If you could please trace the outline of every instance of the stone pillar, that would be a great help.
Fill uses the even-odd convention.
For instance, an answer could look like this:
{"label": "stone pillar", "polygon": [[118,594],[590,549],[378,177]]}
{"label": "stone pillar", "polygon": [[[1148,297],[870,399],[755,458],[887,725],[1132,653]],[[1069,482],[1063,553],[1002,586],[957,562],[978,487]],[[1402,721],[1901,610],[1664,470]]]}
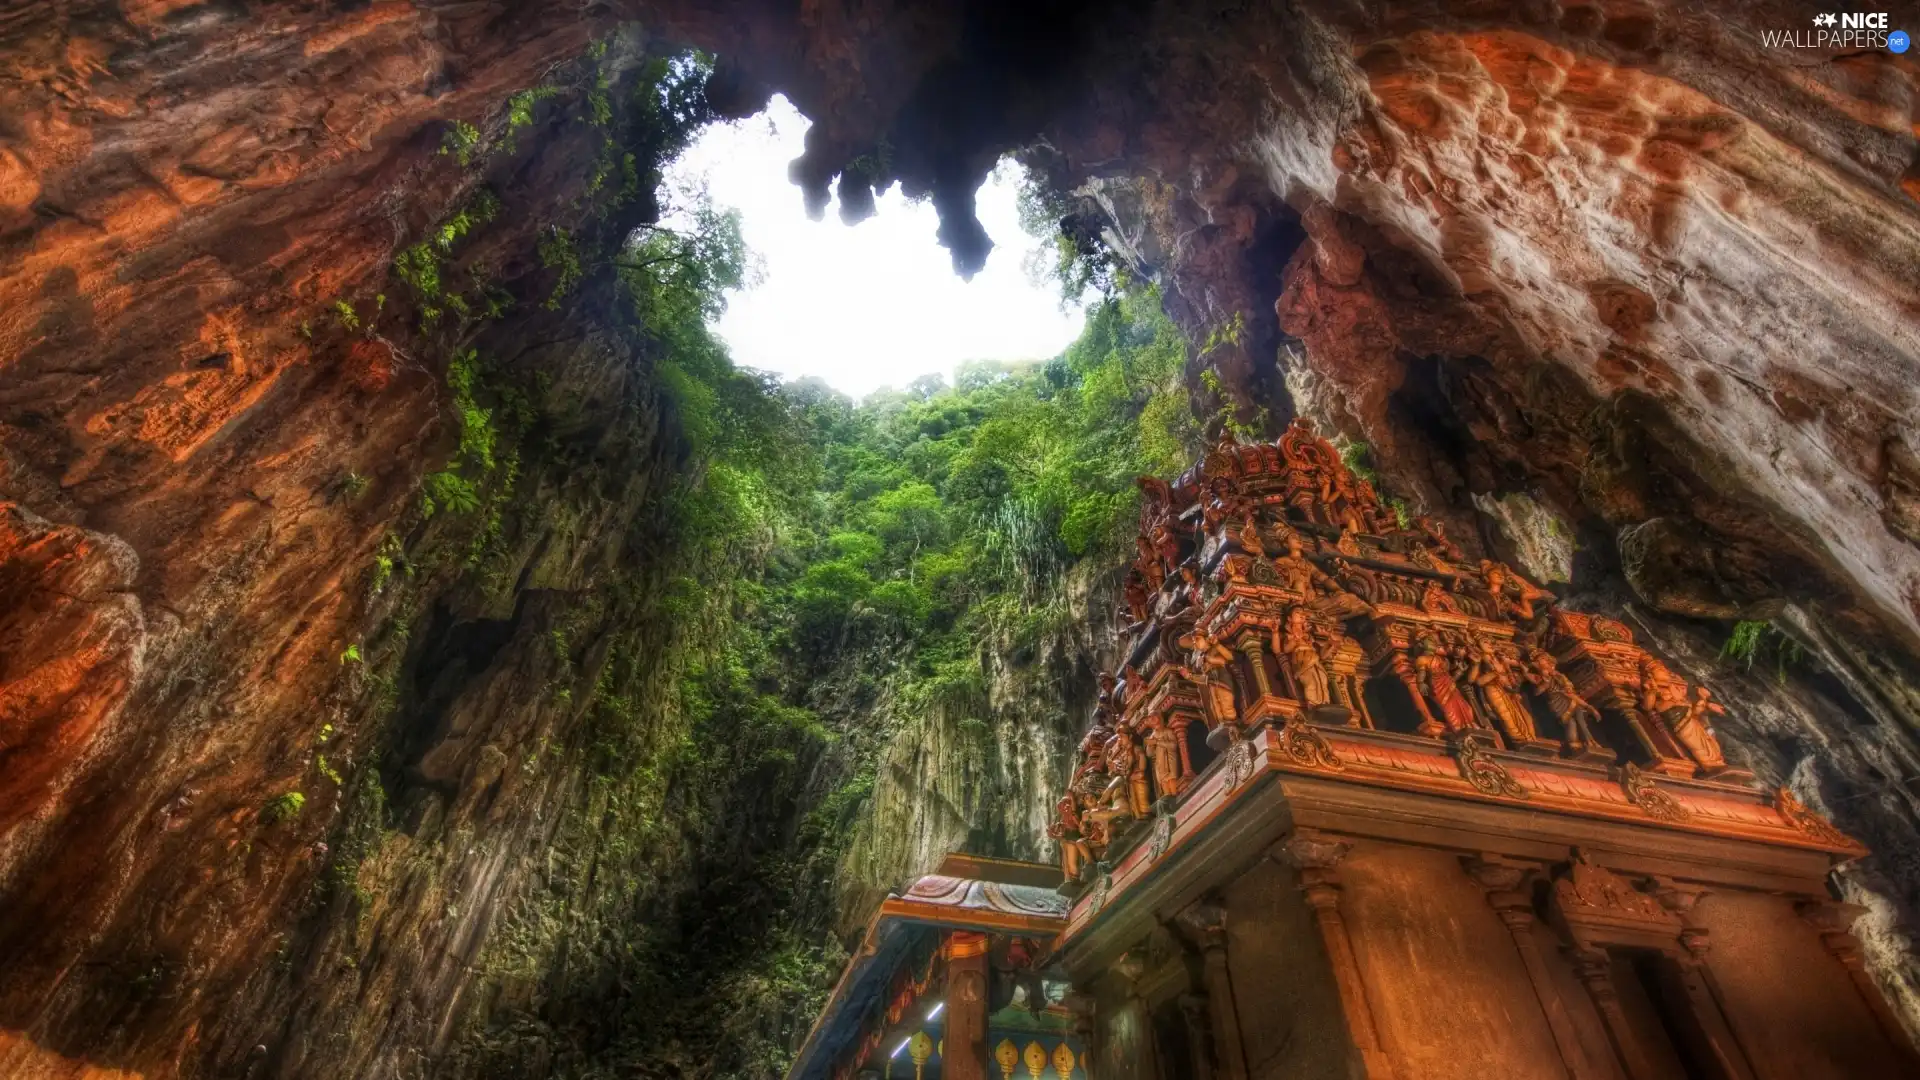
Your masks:
{"label": "stone pillar", "polygon": [[1724,999],[1707,959],[1711,946],[1710,932],[1694,923],[1692,912],[1707,890],[1679,885],[1667,880],[1655,878],[1651,882],[1653,894],[1662,905],[1682,920],[1683,927],[1679,938],[1686,955],[1676,960],[1681,987],[1701,1028],[1708,1049],[1721,1064],[1726,1075],[1744,1080],[1772,1077],[1762,1066],[1762,1058],[1749,1052],[1748,1044],[1723,1006]]}
{"label": "stone pillar", "polygon": [[1577,972],[1594,1002],[1626,1074],[1626,1080],[1656,1080],[1656,1074],[1622,1008],[1612,976],[1611,956],[1603,948],[1575,947],[1569,950]]}
{"label": "stone pillar", "polygon": [[1095,1064],[1099,1059],[1102,1046],[1097,1020],[1097,1006],[1092,994],[1076,990],[1068,992],[1062,1003],[1073,1017],[1073,1031],[1079,1036],[1082,1048],[1081,1064],[1089,1080],[1097,1080],[1099,1073]]}
{"label": "stone pillar", "polygon": [[1315,833],[1298,831],[1280,844],[1277,854],[1280,860],[1297,871],[1300,889],[1312,911],[1328,955],[1349,1032],[1361,1058],[1361,1074],[1368,1080],[1390,1080],[1395,1075],[1381,1043],[1366,992],[1365,984],[1338,901],[1342,890],[1334,869],[1351,848],[1348,843]]}
{"label": "stone pillar", "polygon": [[1858,905],[1826,901],[1805,901],[1797,905],[1798,913],[1819,932],[1822,943],[1833,957],[1841,964],[1884,1035],[1899,1053],[1910,1056],[1914,1054],[1913,1042],[1864,967],[1859,944],[1850,929],[1866,909]]}
{"label": "stone pillar", "polygon": [[1180,995],[1177,1002],[1185,1027],[1190,1058],[1189,1073],[1195,1080],[1215,1080],[1214,1056],[1212,1052],[1212,1034],[1208,1025],[1209,1000],[1204,993],[1188,992]]}
{"label": "stone pillar", "polygon": [[1254,691],[1258,698],[1274,697],[1270,679],[1264,665],[1264,650],[1261,642],[1256,634],[1246,634],[1242,641],[1240,647],[1248,662],[1254,679]]}
{"label": "stone pillar", "polygon": [[942,1053],[942,1076],[949,1080],[987,1080],[987,1006],[988,940],[986,934],[956,930],[947,936],[944,946],[947,962],[944,1047]]}
{"label": "stone pillar", "polygon": [[1567,1075],[1575,1080],[1600,1080],[1603,1074],[1594,1072],[1579,1048],[1578,1037],[1563,1001],[1534,939],[1532,931],[1536,918],[1530,898],[1524,890],[1530,872],[1527,868],[1500,861],[1492,856],[1464,857],[1463,864],[1467,872],[1486,892],[1488,901],[1509,931],[1543,1013]]}
{"label": "stone pillar", "polygon": [[1201,901],[1182,911],[1176,920],[1185,935],[1201,953],[1203,982],[1205,986],[1215,1062],[1220,1080],[1245,1080],[1248,1074],[1226,953],[1226,910],[1217,903]]}

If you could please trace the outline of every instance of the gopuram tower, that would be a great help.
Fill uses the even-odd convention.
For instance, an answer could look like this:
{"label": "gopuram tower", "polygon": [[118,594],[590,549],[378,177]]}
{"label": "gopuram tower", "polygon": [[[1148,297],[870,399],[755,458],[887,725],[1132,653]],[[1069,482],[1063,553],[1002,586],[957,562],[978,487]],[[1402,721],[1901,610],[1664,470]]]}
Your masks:
{"label": "gopuram tower", "polygon": [[1343,464],[1334,447],[1297,424],[1273,444],[1222,444],[1171,486],[1147,480],[1138,558],[1127,580],[1123,664],[1107,676],[1054,825],[1071,903],[1053,958],[1079,994],[1086,1072],[1095,1078],[1570,1078],[1574,1080],[1802,1080],[1916,1076],[1910,1040],[1862,968],[1849,926],[1860,912],[1829,894],[1828,871],[1865,851],[1782,789],[1766,792],[1724,757],[1712,724],[1724,711],[1704,686],[1688,686],[1617,620],[1568,610],[1508,565],[1467,558],[1436,524],[1401,512]]}

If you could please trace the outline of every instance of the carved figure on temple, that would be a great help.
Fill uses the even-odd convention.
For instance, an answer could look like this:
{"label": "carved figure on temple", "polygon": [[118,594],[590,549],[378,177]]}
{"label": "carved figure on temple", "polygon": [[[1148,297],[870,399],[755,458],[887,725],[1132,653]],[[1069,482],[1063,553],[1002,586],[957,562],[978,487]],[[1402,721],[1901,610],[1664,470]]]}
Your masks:
{"label": "carved figure on temple", "polygon": [[1446,730],[1452,732],[1468,730],[1481,726],[1470,704],[1460,690],[1454,678],[1446,648],[1430,634],[1423,634],[1415,643],[1412,666],[1420,687]]}
{"label": "carved figure on temple", "polygon": [[1152,544],[1145,535],[1137,535],[1135,539],[1138,556],[1134,564],[1134,572],[1141,575],[1150,594],[1158,591],[1165,579],[1166,572],[1159,562]]}
{"label": "carved figure on temple", "polygon": [[1398,528],[1398,518],[1391,508],[1384,505],[1372,483],[1364,477],[1354,476],[1354,489],[1360,501],[1362,512],[1367,518],[1369,527],[1366,531],[1379,535],[1384,535]]}
{"label": "carved figure on temple", "polygon": [[1549,710],[1563,726],[1567,748],[1576,755],[1599,747],[1591,727],[1600,720],[1599,711],[1582,697],[1570,679],[1559,670],[1553,655],[1537,647],[1528,654],[1530,669],[1527,678],[1545,702]]}
{"label": "carved figure on temple", "polygon": [[1349,525],[1343,525],[1341,533],[1335,545],[1335,549],[1344,555],[1355,556],[1362,554],[1362,550],[1359,545],[1353,528]]}
{"label": "carved figure on temple", "polygon": [[1297,594],[1312,597],[1316,580],[1325,574],[1304,557],[1300,535],[1295,531],[1284,527],[1281,536],[1287,554],[1274,558],[1276,573],[1283,587]]}
{"label": "carved figure on temple", "polygon": [[1114,707],[1118,711],[1123,711],[1133,695],[1145,689],[1145,678],[1133,665],[1129,664],[1123,668],[1123,677],[1116,690]]}
{"label": "carved figure on temple", "polygon": [[1709,724],[1710,715],[1725,715],[1725,707],[1712,700],[1710,691],[1704,684],[1694,687],[1693,697],[1684,707],[1668,711],[1663,717],[1676,740],[1705,773],[1709,774],[1723,770],[1727,767],[1721,747]]}
{"label": "carved figure on temple", "polygon": [[1204,599],[1202,584],[1198,571],[1190,560],[1182,563],[1177,567],[1181,583],[1178,589],[1173,607],[1176,612],[1202,603]]}
{"label": "carved figure on temple", "polygon": [[1205,534],[1212,536],[1237,508],[1238,500],[1231,481],[1225,477],[1215,477],[1208,482],[1208,497],[1202,509],[1202,523]]}
{"label": "carved figure on temple", "polygon": [[1131,619],[1131,625],[1137,626],[1146,623],[1150,613],[1150,600],[1145,578],[1137,569],[1129,572],[1123,586],[1127,612]]}
{"label": "carved figure on temple", "polygon": [[1420,600],[1420,607],[1424,612],[1435,613],[1460,614],[1460,608],[1456,600],[1434,579],[1429,578],[1425,580]]}
{"label": "carved figure on temple", "polygon": [[1240,546],[1243,552],[1255,558],[1265,557],[1267,554],[1257,521],[1252,515],[1247,515],[1238,534]]}
{"label": "carved figure on temple", "polygon": [[[1664,727],[1678,741],[1677,723],[1683,723],[1688,717],[1689,702],[1685,683],[1673,675],[1661,662],[1650,655],[1642,654],[1638,669],[1639,684],[1638,702],[1646,723],[1655,728]],[[1692,757],[1692,748],[1683,747]]]}
{"label": "carved figure on temple", "polygon": [[1540,741],[1535,723],[1518,693],[1520,679],[1515,665],[1485,637],[1474,637],[1467,679],[1475,686],[1499,728],[1516,747],[1525,747]]}
{"label": "carved figure on temple", "polygon": [[1223,558],[1214,576],[1215,581],[1221,584],[1239,584],[1247,582],[1252,559],[1242,554],[1232,554]]}
{"label": "carved figure on temple", "polygon": [[1445,573],[1452,571],[1452,566],[1434,555],[1425,543],[1413,540],[1408,546],[1407,560],[1419,568]]}
{"label": "carved figure on temple", "polygon": [[1551,598],[1552,594],[1535,586],[1503,564],[1483,558],[1479,564],[1482,579],[1493,601],[1495,615],[1509,617],[1524,623],[1530,623],[1536,618],[1535,601]]}
{"label": "carved figure on temple", "polygon": [[1323,444],[1325,456],[1333,458],[1321,468],[1319,496],[1330,524],[1340,526],[1344,532],[1358,533],[1367,531],[1368,523],[1359,511],[1359,497],[1350,479],[1350,472],[1336,463],[1337,455],[1332,452],[1331,444],[1324,444],[1324,440],[1315,440]]}
{"label": "carved figure on temple", "polygon": [[1189,662],[1178,669],[1181,675],[1202,687],[1209,713],[1209,727],[1218,730],[1236,730],[1237,712],[1231,678],[1231,668],[1234,662],[1233,653],[1226,645],[1197,628],[1180,644],[1190,650]]}
{"label": "carved figure on temple", "polygon": [[1118,680],[1111,672],[1103,670],[1096,675],[1097,688],[1097,704],[1112,709],[1115,703],[1115,694]]}
{"label": "carved figure on temple", "polygon": [[1413,519],[1414,528],[1424,535],[1438,552],[1454,562],[1464,562],[1466,557],[1463,551],[1446,536],[1444,523],[1431,517],[1422,515]]}
{"label": "carved figure on temple", "polygon": [[1104,771],[1104,749],[1106,742],[1112,736],[1112,728],[1101,721],[1100,714],[1096,711],[1095,720],[1083,737],[1078,749],[1077,759],[1078,763],[1069,782],[1071,788],[1085,775]]}
{"label": "carved figure on temple", "polygon": [[1106,768],[1110,779],[1105,801],[1109,806],[1120,807],[1122,803],[1133,818],[1143,818],[1147,816],[1150,806],[1146,764],[1135,743],[1134,736],[1126,730],[1119,730],[1108,740],[1105,751]]}
{"label": "carved figure on temple", "polygon": [[1170,525],[1163,521],[1152,528],[1152,549],[1163,571],[1170,572],[1181,564],[1179,539]]}
{"label": "carved figure on temple", "polygon": [[1151,725],[1143,741],[1145,750],[1151,766],[1155,790],[1162,799],[1177,796],[1185,787],[1186,779],[1182,768],[1180,738],[1166,720],[1156,720]]}
{"label": "carved figure on temple", "polygon": [[1302,701],[1311,708],[1327,705],[1331,700],[1330,680],[1323,660],[1313,638],[1306,608],[1297,606],[1290,609],[1283,624],[1274,628],[1272,646],[1276,656],[1283,657]]}
{"label": "carved figure on temple", "polygon": [[1093,856],[1083,832],[1083,824],[1075,795],[1069,792],[1056,803],[1056,818],[1048,827],[1047,834],[1058,842],[1063,878],[1066,883],[1078,882],[1085,865],[1092,860]]}

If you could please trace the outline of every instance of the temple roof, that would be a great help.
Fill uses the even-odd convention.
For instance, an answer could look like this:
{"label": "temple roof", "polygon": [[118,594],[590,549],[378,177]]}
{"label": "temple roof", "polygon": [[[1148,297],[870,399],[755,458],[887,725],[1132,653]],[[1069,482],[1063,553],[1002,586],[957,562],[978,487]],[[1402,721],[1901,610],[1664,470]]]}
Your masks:
{"label": "temple roof", "polygon": [[883,1005],[894,974],[931,935],[946,930],[966,930],[1050,941],[1064,929],[1068,903],[1053,887],[1059,873],[1050,866],[955,853],[947,857],[935,872],[921,877],[883,901],[869,921],[861,943],[842,974],[787,1074],[789,1080],[825,1080]]}

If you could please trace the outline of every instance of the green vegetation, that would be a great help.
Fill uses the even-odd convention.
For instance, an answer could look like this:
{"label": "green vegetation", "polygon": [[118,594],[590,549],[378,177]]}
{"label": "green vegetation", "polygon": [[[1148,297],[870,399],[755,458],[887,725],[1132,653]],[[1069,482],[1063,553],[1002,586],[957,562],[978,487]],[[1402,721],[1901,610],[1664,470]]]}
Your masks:
{"label": "green vegetation", "polygon": [[441,147],[439,152],[442,156],[453,155],[462,169],[471,166],[473,152],[480,139],[480,133],[477,127],[467,121],[455,120],[443,134]]}
{"label": "green vegetation", "polygon": [[1800,643],[1769,620],[1761,619],[1754,620],[1742,619],[1734,624],[1720,652],[1721,659],[1740,664],[1750,672],[1756,660],[1765,653],[1772,653],[1775,678],[1784,684],[1791,668],[1805,662],[1806,654]]}
{"label": "green vegetation", "polygon": [[[525,742],[500,741],[499,813],[555,812],[544,865],[505,903],[477,966],[495,978],[552,987],[538,1012],[501,1005],[454,1053],[493,1063],[472,1075],[517,1075],[512,1062],[531,1045],[593,1044],[598,1077],[669,1068],[711,1077],[778,1074],[842,960],[829,934],[834,868],[864,824],[898,725],[941,714],[984,761],[1005,723],[986,703],[1007,671],[993,659],[1061,640],[1083,615],[1067,602],[1069,577],[1085,560],[1104,571],[1124,555],[1137,510],[1137,474],[1171,475],[1189,463],[1200,433],[1182,379],[1189,351],[1149,291],[1127,289],[1115,266],[1076,244],[1067,276],[1102,295],[1081,338],[1060,357],[1018,364],[976,364],[856,403],[815,381],[789,385],[735,366],[707,327],[754,270],[735,214],[662,186],[661,169],[707,121],[704,57],[620,58],[598,44],[584,61],[508,102],[479,162],[480,133],[454,125],[444,152],[489,170],[523,128],[593,134],[601,147],[577,197],[552,218],[509,222],[522,249],[495,263],[496,275],[536,260],[548,273],[491,284],[476,265],[506,245],[472,237],[508,211],[479,185],[394,260],[421,333],[402,343],[423,366],[443,366],[441,465],[365,566],[370,627],[340,681],[365,703],[344,731],[382,730],[383,746],[320,737],[311,749],[317,804],[341,809],[317,898],[369,926],[407,908],[415,880],[459,864],[475,838],[420,812],[427,799],[407,764],[424,732],[422,664],[447,646],[446,607],[521,626],[495,663],[514,672],[499,692]],[[594,344],[510,355],[477,324],[514,301],[555,307],[585,295]],[[349,969],[371,940],[361,935],[337,957]]]}
{"label": "green vegetation", "polygon": [[259,817],[262,822],[269,825],[277,824],[293,820],[301,814],[306,800],[304,794],[298,791],[291,791],[278,796],[271,800],[262,808]]}

